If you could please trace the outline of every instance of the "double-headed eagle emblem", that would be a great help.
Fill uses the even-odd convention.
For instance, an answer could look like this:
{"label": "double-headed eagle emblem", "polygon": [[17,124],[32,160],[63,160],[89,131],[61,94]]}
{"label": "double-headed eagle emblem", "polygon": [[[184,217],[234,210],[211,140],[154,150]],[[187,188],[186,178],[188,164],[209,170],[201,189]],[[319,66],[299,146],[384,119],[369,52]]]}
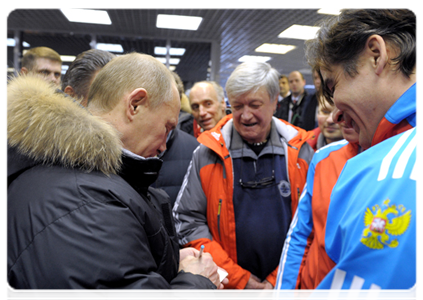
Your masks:
{"label": "double-headed eagle emblem", "polygon": [[410,210],[406,212],[406,208],[402,205],[397,206],[395,205],[389,205],[390,200],[388,199],[383,203],[386,208],[384,210],[378,205],[373,206],[371,211],[368,207],[364,217],[364,223],[366,227],[363,232],[361,242],[368,247],[372,249],[382,249],[386,246],[393,248],[398,246],[399,243],[397,239],[390,240],[390,236],[398,236],[404,234],[410,224],[411,216],[411,212]]}

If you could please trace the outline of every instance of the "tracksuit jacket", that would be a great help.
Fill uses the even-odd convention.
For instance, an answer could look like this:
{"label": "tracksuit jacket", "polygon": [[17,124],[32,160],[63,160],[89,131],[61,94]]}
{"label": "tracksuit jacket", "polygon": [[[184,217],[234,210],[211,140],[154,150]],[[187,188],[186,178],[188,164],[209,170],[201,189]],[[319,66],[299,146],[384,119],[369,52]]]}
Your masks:
{"label": "tracksuit jacket", "polygon": [[325,249],[325,232],[326,218],[332,189],[336,182],[347,160],[353,157],[357,154],[359,147],[357,143],[350,143],[346,140],[330,143],[330,144],[317,150],[310,164],[307,176],[307,182],[300,199],[298,207],[286,239],[280,262],[277,284],[277,289],[292,289],[296,288],[307,289],[314,289],[334,265],[333,261],[327,256]]}
{"label": "tracksuit jacket", "polygon": [[[195,151],[173,210],[177,232],[181,245],[194,247],[199,249],[201,245],[205,246],[204,251],[211,253],[216,264],[228,271],[229,284],[225,287],[243,289],[249,280],[251,273],[237,264],[236,232],[233,196],[234,187],[233,170],[233,162],[229,150],[232,128],[232,115],[227,115],[219,122],[214,129],[204,132],[198,139],[201,144]],[[291,211],[295,212],[300,194],[304,186],[309,162],[314,152],[306,141],[312,134],[281,120],[272,118],[285,149],[289,181],[291,186]],[[265,278],[272,284],[275,285],[277,264],[275,270]],[[273,239],[278,237],[269,237]]]}
{"label": "tracksuit jacket", "polygon": [[320,284],[317,289],[408,289],[414,286],[416,282],[416,165],[416,146],[417,142],[416,127],[416,84],[414,84],[391,107],[380,124],[373,139],[371,147],[347,162],[332,192],[326,227],[326,251],[336,265]]}

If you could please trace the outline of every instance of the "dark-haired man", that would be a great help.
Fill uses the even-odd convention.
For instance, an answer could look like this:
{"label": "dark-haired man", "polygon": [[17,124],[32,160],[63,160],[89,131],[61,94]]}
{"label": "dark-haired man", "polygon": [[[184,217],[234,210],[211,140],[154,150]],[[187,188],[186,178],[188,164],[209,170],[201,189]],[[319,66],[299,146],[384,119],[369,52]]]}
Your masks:
{"label": "dark-haired man", "polygon": [[79,54],[72,63],[64,76],[62,83],[62,91],[75,98],[81,100],[82,106],[87,106],[88,102],[88,96],[89,88],[95,77],[102,67],[103,67],[111,60],[117,56],[107,51],[96,49],[90,49]]}
{"label": "dark-haired man", "polygon": [[354,129],[359,135],[359,143],[365,151],[347,162],[332,192],[325,233],[325,244],[328,255],[337,264],[317,288],[326,289],[409,289],[416,284],[416,135],[416,38],[416,16],[409,10],[376,10],[345,10],[338,16],[325,21],[315,39],[307,42],[306,54],[311,66],[319,69],[323,79],[322,86],[327,99],[335,103],[334,120]]}

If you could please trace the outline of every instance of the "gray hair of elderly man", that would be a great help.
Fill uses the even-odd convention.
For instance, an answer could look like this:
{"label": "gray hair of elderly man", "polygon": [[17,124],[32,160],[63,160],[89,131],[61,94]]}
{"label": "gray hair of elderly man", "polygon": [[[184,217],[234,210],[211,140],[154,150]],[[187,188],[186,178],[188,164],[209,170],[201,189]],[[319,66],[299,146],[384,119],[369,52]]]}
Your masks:
{"label": "gray hair of elderly man", "polygon": [[262,62],[244,62],[234,70],[228,79],[225,87],[229,100],[238,98],[242,95],[253,92],[255,92],[259,89],[264,86],[266,89],[272,102],[276,100],[280,92],[279,79],[280,74],[276,69],[272,68],[270,64]]}

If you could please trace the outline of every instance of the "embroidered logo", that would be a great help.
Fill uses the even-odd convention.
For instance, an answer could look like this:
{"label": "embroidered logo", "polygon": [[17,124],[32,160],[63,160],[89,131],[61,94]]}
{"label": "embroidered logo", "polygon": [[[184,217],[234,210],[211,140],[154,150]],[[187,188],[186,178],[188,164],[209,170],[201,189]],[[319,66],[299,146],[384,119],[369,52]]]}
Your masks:
{"label": "embroidered logo", "polygon": [[220,138],[220,134],[216,133],[217,132],[212,132],[211,134],[218,142]]}
{"label": "embroidered logo", "polygon": [[398,239],[395,238],[391,240],[392,236],[399,236],[405,233],[409,226],[411,218],[411,210],[406,211],[406,208],[402,205],[390,205],[390,200],[388,199],[383,202],[382,208],[378,205],[373,206],[372,209],[368,208],[367,209],[364,216],[364,223],[366,227],[363,232],[361,242],[368,247],[372,249],[382,249],[386,246],[392,248],[396,248],[399,244]]}
{"label": "embroidered logo", "polygon": [[291,194],[291,192],[290,183],[282,179],[278,185],[278,186],[281,196],[286,197],[290,196]]}

